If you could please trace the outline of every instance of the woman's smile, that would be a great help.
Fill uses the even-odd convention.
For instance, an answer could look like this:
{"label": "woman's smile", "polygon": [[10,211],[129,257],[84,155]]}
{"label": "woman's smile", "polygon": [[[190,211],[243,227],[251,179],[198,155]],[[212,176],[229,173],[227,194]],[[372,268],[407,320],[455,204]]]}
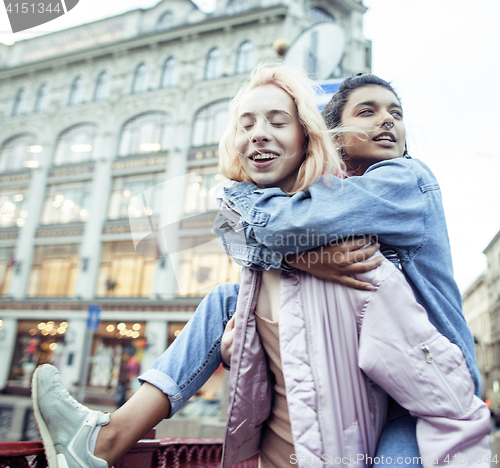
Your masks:
{"label": "woman's smile", "polygon": [[390,91],[382,86],[374,85],[369,85],[357,89],[352,92],[342,114],[342,126],[346,129],[338,138],[339,142],[343,149],[344,156],[348,165],[358,175],[362,175],[369,166],[381,161],[401,157],[405,149],[405,130],[401,106],[397,97]]}
{"label": "woman's smile", "polygon": [[304,159],[304,131],[297,114],[297,109],[294,101],[289,94],[282,89],[272,84],[256,87],[248,93],[240,105],[238,123],[235,144],[242,167],[255,183],[262,187],[279,187],[285,191],[294,185],[298,171]]}

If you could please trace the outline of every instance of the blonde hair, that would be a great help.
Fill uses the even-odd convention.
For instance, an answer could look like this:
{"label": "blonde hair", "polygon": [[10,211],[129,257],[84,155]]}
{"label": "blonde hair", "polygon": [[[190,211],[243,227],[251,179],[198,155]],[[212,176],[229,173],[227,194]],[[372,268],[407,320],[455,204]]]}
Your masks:
{"label": "blonde hair", "polygon": [[335,147],[325,123],[315,103],[315,90],[319,87],[302,73],[275,62],[268,62],[258,66],[253,70],[247,83],[232,100],[229,107],[230,113],[230,122],[219,143],[219,170],[224,177],[237,181],[253,181],[246,173],[241,165],[235,143],[240,105],[248,92],[260,86],[271,84],[280,88],[289,94],[296,104],[298,117],[303,129],[306,143],[305,158],[298,171],[296,182],[287,194],[291,195],[306,189],[315,182],[323,175],[330,174],[342,175],[344,171],[343,163],[339,154]]}

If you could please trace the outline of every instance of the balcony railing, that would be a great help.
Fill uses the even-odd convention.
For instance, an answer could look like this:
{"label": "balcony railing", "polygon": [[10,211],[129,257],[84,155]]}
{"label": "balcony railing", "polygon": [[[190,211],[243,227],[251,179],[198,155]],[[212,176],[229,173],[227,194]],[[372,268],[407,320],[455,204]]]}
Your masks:
{"label": "balcony railing", "polygon": [[[222,439],[170,438],[162,438],[160,439],[149,439],[140,441],[120,460],[115,464],[115,468],[215,468],[220,466],[222,453]],[[47,464],[42,442],[18,442],[0,443],[0,468],[46,468]],[[258,468],[258,456],[254,454],[252,458],[235,464],[232,468]]]}

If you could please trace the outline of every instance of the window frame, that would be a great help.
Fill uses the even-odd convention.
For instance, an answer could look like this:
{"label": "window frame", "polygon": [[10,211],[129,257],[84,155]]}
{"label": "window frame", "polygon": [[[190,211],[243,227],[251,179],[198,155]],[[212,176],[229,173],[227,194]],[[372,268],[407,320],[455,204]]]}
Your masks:
{"label": "window frame", "polygon": [[83,79],[81,75],[78,75],[73,81],[71,87],[68,103],[69,106],[73,106],[78,105],[83,103],[84,85]]}
{"label": "window frame", "polygon": [[140,94],[147,91],[147,76],[148,68],[145,62],[141,62],[136,68],[134,73],[134,77],[132,85],[132,94]]}
{"label": "window frame", "polygon": [[217,79],[221,77],[221,63],[222,53],[220,47],[213,47],[208,52],[206,57],[205,71],[204,76],[205,80],[213,80]]}

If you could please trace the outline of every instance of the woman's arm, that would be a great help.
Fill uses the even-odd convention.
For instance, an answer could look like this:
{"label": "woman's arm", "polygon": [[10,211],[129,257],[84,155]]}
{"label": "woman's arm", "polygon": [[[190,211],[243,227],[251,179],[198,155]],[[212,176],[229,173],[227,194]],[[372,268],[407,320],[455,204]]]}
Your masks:
{"label": "woman's arm", "polygon": [[[374,234],[378,236],[378,240],[390,245],[410,249],[420,246],[425,236],[425,217],[427,208],[423,185],[435,180],[430,171],[417,161],[400,158],[396,160],[384,161],[373,166],[361,177],[353,177],[343,180],[330,175],[316,183],[307,190],[290,197],[277,188],[261,189],[247,182],[236,184],[225,190],[227,201],[231,207],[241,215],[248,253],[254,258],[275,268],[279,257],[272,258],[272,253],[284,255],[298,253],[319,246],[344,240],[348,237],[361,234]],[[423,181],[421,175],[425,171],[427,180]],[[251,264],[259,263],[250,259]]]}
{"label": "woman's arm", "polygon": [[339,283],[356,289],[367,290],[372,290],[375,288],[369,283],[358,280],[353,275],[370,271],[378,267],[383,260],[382,256],[372,257],[381,246],[377,243],[371,244],[369,240],[369,236],[362,236],[344,241],[339,244],[323,246],[298,254],[294,254],[286,256],[286,263],[292,267],[306,272],[319,278],[331,281],[335,281]]}

